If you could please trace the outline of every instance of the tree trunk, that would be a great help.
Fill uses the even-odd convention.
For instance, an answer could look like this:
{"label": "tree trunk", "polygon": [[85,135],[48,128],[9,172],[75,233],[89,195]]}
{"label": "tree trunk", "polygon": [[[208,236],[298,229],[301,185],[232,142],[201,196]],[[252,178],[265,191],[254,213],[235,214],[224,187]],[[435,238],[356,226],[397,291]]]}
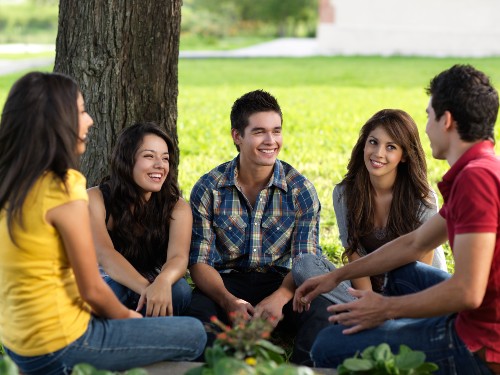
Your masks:
{"label": "tree trunk", "polygon": [[[96,185],[108,172],[108,161],[118,133],[124,128],[136,122],[151,121],[158,123],[170,134],[176,145],[178,144],[176,127],[178,86],[178,65],[181,0],[88,0],[82,1],[60,0],[58,33],[56,47],[55,71],[73,76],[79,84],[86,103],[87,110],[94,120],[94,126],[91,130],[86,152],[82,158],[82,172],[86,175],[89,186]],[[178,165],[179,159],[173,162]]]}

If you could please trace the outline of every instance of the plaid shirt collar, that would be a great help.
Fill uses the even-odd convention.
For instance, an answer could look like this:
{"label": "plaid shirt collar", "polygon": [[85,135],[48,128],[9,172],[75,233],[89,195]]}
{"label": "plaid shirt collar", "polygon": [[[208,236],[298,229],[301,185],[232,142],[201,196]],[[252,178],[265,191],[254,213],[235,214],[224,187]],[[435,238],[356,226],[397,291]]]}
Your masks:
{"label": "plaid shirt collar", "polygon": [[[220,179],[217,185],[218,188],[223,187],[229,187],[233,186],[238,187],[237,179],[238,177],[238,173],[239,155],[232,160],[232,161],[228,163],[226,169],[224,173],[224,178]],[[288,187],[286,181],[284,169],[282,163],[277,159],[274,166],[273,174],[269,182],[266,187],[269,187],[273,185],[282,190],[286,193],[288,191]]]}

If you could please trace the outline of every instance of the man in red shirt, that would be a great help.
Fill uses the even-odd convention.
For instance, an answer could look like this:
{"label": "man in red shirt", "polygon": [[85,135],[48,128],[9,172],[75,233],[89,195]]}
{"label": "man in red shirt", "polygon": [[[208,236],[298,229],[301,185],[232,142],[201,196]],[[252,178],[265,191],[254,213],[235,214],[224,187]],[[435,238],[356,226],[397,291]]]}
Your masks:
{"label": "man in red shirt", "polygon": [[[494,153],[494,126],[497,118],[499,103],[498,94],[485,74],[468,65],[456,65],[434,77],[428,89],[430,99],[427,109],[428,119],[426,132],[430,140],[433,158],[448,160],[450,168],[438,185],[445,204],[438,213],[416,230],[391,242],[369,255],[327,274],[307,280],[294,294],[294,308],[299,311],[306,309],[315,297],[336,287],[341,281],[388,272],[391,288],[382,296],[371,291],[350,290],[356,301],[327,308],[332,314],[329,321],[336,324],[321,330],[310,353],[317,367],[336,367],[346,358],[369,346],[386,342],[397,352],[401,343],[426,353],[427,360],[439,365],[439,374],[500,374],[500,160]],[[455,265],[453,276],[415,261],[447,240],[451,243]]]}

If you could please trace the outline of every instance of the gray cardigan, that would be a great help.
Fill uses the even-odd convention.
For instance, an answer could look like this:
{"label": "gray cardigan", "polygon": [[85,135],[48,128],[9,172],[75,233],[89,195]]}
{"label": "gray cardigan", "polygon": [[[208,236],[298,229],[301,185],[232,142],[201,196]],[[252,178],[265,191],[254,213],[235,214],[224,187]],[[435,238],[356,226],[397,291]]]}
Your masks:
{"label": "gray cardigan", "polygon": [[[347,217],[345,201],[343,198],[344,186],[337,184],[333,191],[333,203],[340,235],[340,239],[343,247],[345,248],[348,246]],[[437,268],[448,272],[444,252],[441,246],[435,249],[432,265]],[[437,201],[437,196],[434,191],[431,191],[432,195],[434,198],[435,208],[429,208],[425,206],[420,218],[422,223],[426,221],[437,213],[438,202]],[[366,250],[360,246],[359,252],[362,256],[366,255]]]}

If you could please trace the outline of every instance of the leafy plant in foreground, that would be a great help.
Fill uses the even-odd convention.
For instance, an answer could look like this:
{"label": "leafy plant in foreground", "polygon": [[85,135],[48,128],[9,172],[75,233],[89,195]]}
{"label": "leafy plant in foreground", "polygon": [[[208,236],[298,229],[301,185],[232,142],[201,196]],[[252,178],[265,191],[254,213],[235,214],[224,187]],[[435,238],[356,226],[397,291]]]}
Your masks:
{"label": "leafy plant in foreground", "polygon": [[210,331],[217,334],[213,347],[205,349],[205,364],[200,367],[190,369],[185,375],[230,375],[234,374],[249,375],[280,375],[314,375],[312,369],[303,366],[299,367],[284,363],[284,350],[267,340],[273,329],[272,323],[263,319],[253,319],[248,321],[241,315],[232,314],[233,327],[227,326],[215,317],[211,318],[212,326],[208,327]]}
{"label": "leafy plant in foreground", "polygon": [[388,344],[382,343],[376,347],[371,345],[362,352],[360,358],[358,353],[352,358],[347,358],[337,369],[338,375],[353,375],[360,374],[383,375],[424,375],[431,374],[438,369],[437,365],[429,362],[425,362],[425,354],[420,351],[414,351],[404,344],[400,346],[399,354],[395,355],[392,353]]}

